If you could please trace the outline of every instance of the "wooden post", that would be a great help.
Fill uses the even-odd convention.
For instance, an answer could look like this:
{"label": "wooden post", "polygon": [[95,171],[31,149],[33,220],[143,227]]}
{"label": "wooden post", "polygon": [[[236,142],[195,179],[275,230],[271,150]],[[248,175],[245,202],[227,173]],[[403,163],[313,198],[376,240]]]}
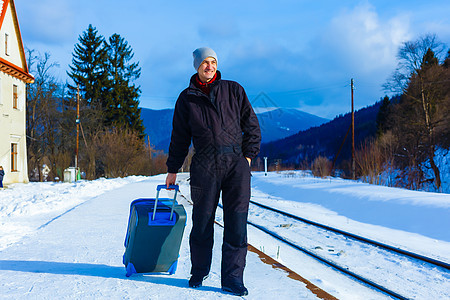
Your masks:
{"label": "wooden post", "polygon": [[80,125],[79,106],[79,83],[77,86],[77,110],[76,129],[77,130],[76,137],[76,149],[75,166],[76,172],[78,172],[78,168],[79,150],[79,131]]}
{"label": "wooden post", "polygon": [[152,151],[149,137],[147,134],[148,148],[149,153],[150,167],[150,175],[154,175],[152,173],[153,164],[152,163]]}

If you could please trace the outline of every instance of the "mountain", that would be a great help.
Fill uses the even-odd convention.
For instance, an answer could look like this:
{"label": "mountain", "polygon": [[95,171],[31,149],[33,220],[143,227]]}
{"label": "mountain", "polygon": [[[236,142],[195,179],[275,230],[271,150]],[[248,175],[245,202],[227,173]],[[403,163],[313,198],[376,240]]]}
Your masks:
{"label": "mountain", "polygon": [[[328,120],[296,109],[282,108],[268,111],[257,114],[261,129],[262,137],[262,142],[266,143],[292,135],[302,130],[305,130],[313,126],[318,126],[328,121]],[[145,129],[145,133],[150,139],[151,145],[156,149],[167,152],[169,147],[172,127],[173,109],[156,110],[145,108],[141,108],[141,116]]]}
{"label": "mountain", "polygon": [[277,109],[257,114],[260,125],[262,137],[262,143],[266,143],[293,135],[302,130],[305,130],[314,126],[318,126],[329,121],[329,120],[296,109],[286,108]]}
{"label": "mountain", "polygon": [[149,137],[151,145],[154,149],[161,150],[168,152],[172,128],[172,122],[174,109],[155,110],[146,108],[141,108],[141,119],[143,120],[143,124],[145,128],[145,134]]}
{"label": "mountain", "polygon": [[[324,156],[332,160],[336,156],[341,145],[349,129],[351,122],[351,113],[347,113],[319,126],[310,128],[299,132],[291,136],[278,140],[262,144],[259,156],[271,159],[281,159],[281,161],[288,164],[292,163],[297,165],[301,163],[305,160],[312,160],[319,155]],[[378,112],[382,102],[380,101],[371,106],[359,110],[355,112],[355,145],[357,149],[368,137],[374,137],[376,133],[376,120]],[[349,134],[338,158],[337,162],[351,158],[351,135]]]}

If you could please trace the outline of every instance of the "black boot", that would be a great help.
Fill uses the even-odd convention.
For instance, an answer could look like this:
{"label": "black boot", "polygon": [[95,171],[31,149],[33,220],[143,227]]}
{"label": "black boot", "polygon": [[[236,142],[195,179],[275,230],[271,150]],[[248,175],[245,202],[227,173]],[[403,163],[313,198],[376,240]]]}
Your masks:
{"label": "black boot", "polygon": [[222,290],[228,292],[232,293],[233,295],[240,296],[244,296],[248,295],[248,291],[246,287],[242,284],[238,283],[234,283],[230,284],[226,284],[228,285],[223,284],[222,286]]}
{"label": "black boot", "polygon": [[203,280],[207,278],[208,276],[209,275],[204,276],[196,275],[192,275],[190,279],[189,280],[189,287],[196,288],[201,287],[202,285]]}

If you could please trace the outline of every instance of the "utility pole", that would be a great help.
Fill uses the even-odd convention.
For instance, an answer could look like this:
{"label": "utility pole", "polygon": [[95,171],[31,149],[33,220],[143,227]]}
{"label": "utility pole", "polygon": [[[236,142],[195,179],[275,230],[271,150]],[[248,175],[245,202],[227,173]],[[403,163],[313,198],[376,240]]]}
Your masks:
{"label": "utility pole", "polygon": [[150,169],[150,175],[154,175],[152,173],[153,164],[152,163],[152,151],[151,147],[150,140],[149,136],[147,134],[148,148],[149,153]]}
{"label": "utility pole", "polygon": [[351,82],[351,118],[352,138],[352,179],[354,180],[356,179],[355,168],[355,142],[354,129],[355,125],[354,118],[354,81],[352,77]]}
{"label": "utility pole", "polygon": [[77,113],[76,126],[77,130],[76,139],[76,151],[75,164],[75,168],[76,172],[78,172],[78,168],[79,150],[79,132],[80,124],[79,105],[79,83],[77,86]]}

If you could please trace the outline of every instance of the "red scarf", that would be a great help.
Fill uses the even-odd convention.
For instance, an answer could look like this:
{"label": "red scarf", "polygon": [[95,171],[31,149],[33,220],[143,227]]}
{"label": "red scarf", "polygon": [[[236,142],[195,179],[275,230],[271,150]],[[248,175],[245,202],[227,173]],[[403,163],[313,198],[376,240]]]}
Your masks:
{"label": "red scarf", "polygon": [[213,78],[208,82],[204,83],[200,81],[198,74],[197,75],[195,78],[196,79],[195,82],[196,87],[197,87],[203,91],[206,95],[209,95],[210,91],[210,85],[216,80],[217,76],[217,72],[216,72]]}

